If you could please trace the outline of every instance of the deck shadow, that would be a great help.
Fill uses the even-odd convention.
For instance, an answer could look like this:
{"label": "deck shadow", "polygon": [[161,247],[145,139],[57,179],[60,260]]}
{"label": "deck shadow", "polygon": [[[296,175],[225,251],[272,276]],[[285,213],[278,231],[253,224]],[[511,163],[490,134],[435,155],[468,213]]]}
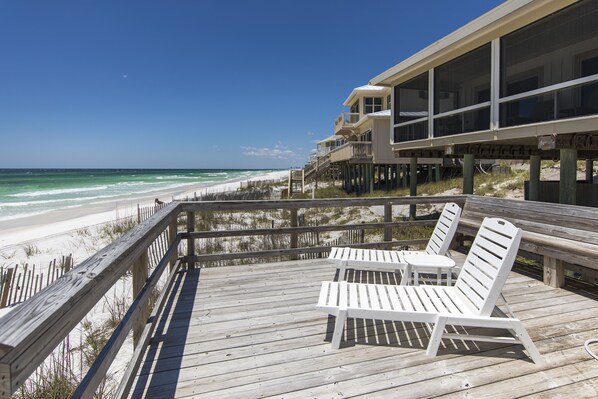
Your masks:
{"label": "deck shadow", "polygon": [[[348,318],[346,324],[340,349],[359,345],[372,346],[382,346],[400,349],[419,349],[424,357],[429,342],[430,332],[424,323],[381,320]],[[527,356],[524,351],[523,345],[517,344],[504,344],[443,338],[442,343],[438,350],[437,356],[452,354],[468,355],[508,359],[519,359],[533,362]],[[449,325],[446,332],[463,334],[465,337],[469,334],[494,336],[499,335],[509,335],[505,330],[496,330],[487,328],[455,326]],[[332,316],[328,316],[326,335],[324,341],[331,342],[336,318]]]}
{"label": "deck shadow", "polygon": [[[184,290],[195,295],[199,284],[201,268],[180,270],[168,299],[165,305],[153,336],[148,347],[147,352],[131,395],[132,398],[157,397],[150,393],[159,389],[159,397],[174,397],[180,372],[185,345],[179,345],[163,347],[162,344],[172,328],[176,328],[177,336],[181,336],[181,342],[185,342],[189,329],[194,301],[177,301],[177,294]],[[161,363],[167,364],[167,372],[151,373],[152,369],[160,369]],[[178,315],[176,327],[171,327],[169,322],[170,316]],[[180,318],[180,315],[187,315],[187,318]]]}

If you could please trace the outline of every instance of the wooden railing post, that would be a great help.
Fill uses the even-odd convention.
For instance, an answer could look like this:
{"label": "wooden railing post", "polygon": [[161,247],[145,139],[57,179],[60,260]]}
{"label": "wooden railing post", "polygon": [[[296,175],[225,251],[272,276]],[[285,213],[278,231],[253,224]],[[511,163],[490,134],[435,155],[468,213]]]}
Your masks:
{"label": "wooden railing post", "polygon": [[[176,217],[175,217],[169,226],[169,245],[173,243],[176,239],[177,233],[178,224],[177,226],[178,221]],[[178,248],[175,248],[174,252],[173,253],[169,262],[169,268],[171,272],[174,268],[176,261],[178,257]]]}
{"label": "wooden railing post", "polygon": [[7,306],[9,295],[10,288],[14,270],[13,268],[8,268],[4,277],[4,281],[2,283],[2,297],[0,301],[0,308],[4,308]]}
{"label": "wooden railing post", "polygon": [[[411,157],[410,160],[409,174],[410,196],[414,197],[417,196],[417,170],[418,168],[417,157]],[[410,220],[415,220],[416,216],[416,210],[417,212],[416,204],[410,204],[409,216]]]}
{"label": "wooden railing post", "polygon": [[[297,208],[293,208],[291,209],[290,210],[290,226],[293,227],[298,227],[298,210]],[[296,233],[291,233],[290,238],[290,247],[293,248],[297,248],[298,246],[298,234]],[[293,260],[297,260],[299,258],[298,255],[291,255],[291,259]]]}
{"label": "wooden railing post", "polygon": [[[384,222],[392,222],[392,205],[391,203],[388,203],[384,204]],[[392,241],[392,227],[390,226],[385,226],[384,229],[384,241]]]}
{"label": "wooden railing post", "polygon": [[548,285],[554,288],[560,288],[564,287],[565,283],[565,273],[564,262],[561,260],[547,256],[544,256],[544,271],[543,276],[544,284]]}
{"label": "wooden railing post", "polygon": [[[134,300],[138,294],[147,282],[148,276],[148,254],[146,249],[133,266],[132,268],[133,298]],[[140,305],[141,311],[140,316],[133,326],[133,341],[134,347],[136,347],[147,322],[149,314],[149,306],[147,302]]]}
{"label": "wooden railing post", "polygon": [[[187,214],[187,232],[191,233],[195,231],[195,213],[190,210]],[[195,246],[193,238],[187,238],[187,256],[190,258],[195,256]],[[186,266],[190,269],[195,269],[195,262],[189,259]]]}

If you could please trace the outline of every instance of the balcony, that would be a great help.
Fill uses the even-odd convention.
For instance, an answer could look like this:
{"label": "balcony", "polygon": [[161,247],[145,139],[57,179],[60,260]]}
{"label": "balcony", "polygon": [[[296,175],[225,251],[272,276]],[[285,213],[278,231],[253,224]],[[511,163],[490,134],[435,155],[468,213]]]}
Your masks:
{"label": "balcony", "polygon": [[[329,349],[334,319],[315,310],[321,281],[334,279],[336,270],[324,259],[332,243],[306,239],[329,231],[382,230],[384,235],[365,235],[373,240],[351,246],[367,248],[394,248],[426,244],[427,238],[399,237],[397,233],[435,224],[432,218],[406,222],[406,215],[395,217],[392,209],[453,202],[482,213],[479,206],[463,204],[477,199],[473,196],[318,199],[320,200],[180,202],[168,205],[5,316],[0,327],[0,361],[3,384],[0,398],[8,398],[122,276],[132,268],[135,300],[72,397],[92,397],[131,329],[135,330],[135,349],[115,397],[149,398],[164,397],[329,397],[331,393],[347,396],[423,397],[445,395],[483,397],[510,397],[515,386],[519,396],[542,394],[547,397],[595,397],[598,366],[583,350],[584,341],[596,336],[595,319],[598,315],[597,289],[571,279],[567,289],[554,289],[543,284],[537,270],[520,264],[510,273],[502,293],[526,327],[546,362],[538,365],[527,361],[521,347],[508,343],[484,342],[473,345],[457,340],[445,340],[437,357],[424,356],[430,336],[425,324],[352,319],[347,322],[345,345],[339,350]],[[383,207],[379,221],[347,224],[322,224],[316,219],[320,210]],[[224,221],[236,214],[255,218],[255,227],[214,229],[198,224],[196,217],[214,212]],[[207,251],[205,241],[224,242],[231,237],[266,237],[259,248]],[[394,273],[350,271],[348,281],[397,284],[401,277]],[[586,209],[559,205],[581,221]],[[451,331],[478,334],[481,329],[451,326]],[[161,293],[151,310],[147,306],[154,287]],[[245,264],[244,260],[267,258],[275,262]],[[264,211],[274,218],[276,226],[262,220]],[[238,264],[227,266],[209,263],[239,260]],[[504,208],[513,200],[492,199]],[[523,240],[534,238],[528,231]],[[566,250],[561,256],[570,259]]]}
{"label": "balcony", "polygon": [[346,130],[348,132],[352,132],[353,125],[359,121],[360,115],[359,113],[343,112],[335,119],[334,134],[343,134],[342,130]]}
{"label": "balcony", "polygon": [[372,142],[349,142],[339,147],[338,147],[330,153],[331,162],[340,162],[345,161],[362,163],[363,162],[371,162],[373,158]]}

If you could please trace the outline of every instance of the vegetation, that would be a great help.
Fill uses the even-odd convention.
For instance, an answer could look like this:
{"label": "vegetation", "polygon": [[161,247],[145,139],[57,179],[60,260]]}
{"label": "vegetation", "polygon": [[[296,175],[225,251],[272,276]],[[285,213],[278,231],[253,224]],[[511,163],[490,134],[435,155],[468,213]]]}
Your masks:
{"label": "vegetation", "polygon": [[136,218],[125,218],[123,219],[107,223],[101,226],[99,230],[100,238],[108,240],[111,242],[119,238],[138,224]]}
{"label": "vegetation", "polygon": [[[97,357],[107,341],[114,328],[111,325],[109,321],[102,323],[95,322],[90,319],[84,319],[81,325],[82,331],[82,341],[80,346],[72,348],[68,337],[56,351],[43,363],[36,370],[15,393],[15,398],[24,399],[66,399],[71,397],[78,385],[84,370],[89,369]],[[113,375],[108,375],[102,382],[94,395],[94,399],[100,399],[112,397],[116,388],[116,382]],[[80,361],[75,360],[76,353]]]}
{"label": "vegetation", "polygon": [[71,397],[75,390],[78,384],[78,379],[71,366],[71,353],[66,353],[59,355],[53,355],[47,363],[43,364],[34,372],[33,377],[28,379],[24,384],[20,386],[14,396],[15,398],[22,399],[67,399]]}
{"label": "vegetation", "polygon": [[[336,186],[332,184],[320,184],[316,191],[315,189],[314,198],[346,198],[355,197],[355,194],[349,194],[344,191],[340,186]],[[312,194],[311,190],[301,193],[293,193],[292,199],[308,199],[312,198]]]}
{"label": "vegetation", "polygon": [[31,258],[29,257],[39,254],[41,254],[41,250],[35,245],[30,243],[27,243],[24,247],[23,249],[25,254],[27,258]]}

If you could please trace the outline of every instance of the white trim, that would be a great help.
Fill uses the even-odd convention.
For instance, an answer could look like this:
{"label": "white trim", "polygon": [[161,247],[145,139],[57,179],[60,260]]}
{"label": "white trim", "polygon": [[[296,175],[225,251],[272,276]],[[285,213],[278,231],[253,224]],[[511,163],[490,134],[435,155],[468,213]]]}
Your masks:
{"label": "white trim", "polygon": [[498,103],[503,103],[548,93],[584,84],[593,82],[598,81],[598,74],[594,74],[589,76],[567,81],[538,89],[505,97],[499,99]]}
{"label": "white trim", "polygon": [[428,121],[429,119],[429,117],[427,116],[422,118],[421,118],[393,125],[393,129],[395,127],[399,127],[406,126],[412,124]]}
{"label": "white trim", "polygon": [[598,114],[594,114],[584,116],[533,123],[506,127],[502,127],[495,131],[487,130],[463,133],[438,137],[431,139],[423,139],[394,143],[393,150],[406,150],[428,148],[436,148],[440,149],[449,146],[459,144],[475,144],[494,141],[507,142],[515,142],[544,135],[595,132],[598,125]]}
{"label": "white trim", "polygon": [[489,107],[491,104],[490,100],[485,102],[481,103],[449,111],[443,113],[437,114],[432,117],[434,119],[441,118],[449,116],[463,113],[483,108]]}
{"label": "white trim", "polygon": [[391,107],[390,105],[391,111],[391,116],[389,121],[390,127],[389,125],[390,137],[390,143],[392,146],[395,142],[394,141],[394,116],[395,110],[394,112],[395,106],[395,100],[394,98],[395,86],[391,87],[391,94],[390,92],[391,98]]}
{"label": "white trim", "polygon": [[499,115],[500,109],[499,105],[500,93],[500,39],[494,39],[491,43],[491,80],[490,99],[491,103],[490,116],[490,130],[496,130],[499,128]]}
{"label": "white trim", "polygon": [[428,72],[428,138],[432,138],[434,129],[434,115],[433,117],[434,109],[434,69],[430,69]]}

